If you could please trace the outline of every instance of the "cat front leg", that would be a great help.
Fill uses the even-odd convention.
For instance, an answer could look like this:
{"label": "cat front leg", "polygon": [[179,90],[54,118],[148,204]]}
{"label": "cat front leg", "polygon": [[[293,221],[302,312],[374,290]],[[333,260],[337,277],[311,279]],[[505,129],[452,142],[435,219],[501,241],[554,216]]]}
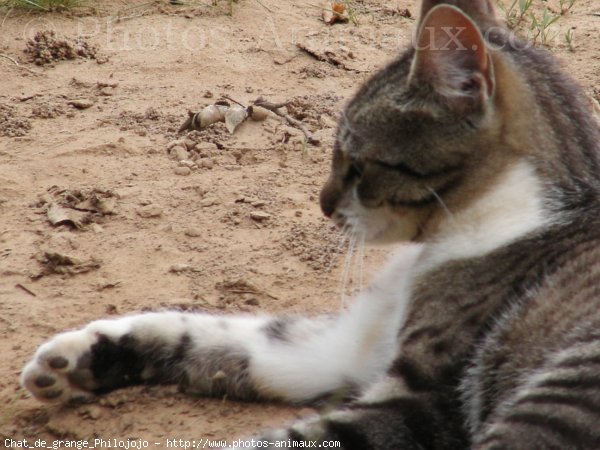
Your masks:
{"label": "cat front leg", "polygon": [[[317,318],[264,316],[260,317],[218,316],[173,312],[149,313],[93,322],[79,330],[59,334],[41,346],[22,372],[21,383],[37,398],[44,401],[64,402],[80,398],[87,398],[134,384],[178,384],[182,391],[197,395],[218,396],[247,400],[260,399],[277,399],[292,402],[305,402],[328,394],[347,395],[373,379],[389,359],[384,355],[391,354],[393,337],[392,328],[382,337],[382,323],[375,323],[363,330],[357,330],[357,323],[365,320],[362,310],[367,308],[368,298],[363,298],[363,304],[340,316]],[[377,318],[371,310],[371,321],[376,322]]]}
{"label": "cat front leg", "polygon": [[53,401],[67,401],[83,397],[88,397],[130,385],[145,383],[179,384],[183,390],[198,391],[206,395],[230,394],[238,398],[253,398],[259,394],[248,375],[251,349],[243,342],[252,342],[263,337],[269,323],[269,318],[221,318],[214,316],[173,312],[163,312],[135,315],[114,320],[102,320],[91,323],[83,329],[59,334],[40,347],[33,358],[24,368],[21,379],[24,386],[40,400]]}
{"label": "cat front leg", "polygon": [[395,353],[396,337],[405,307],[411,268],[420,250],[410,249],[392,263],[376,283],[358,297],[350,308],[336,316],[319,318],[262,316],[220,316],[174,312],[156,312],[93,322],[79,330],[59,334],[41,346],[23,371],[21,379],[23,385],[39,400],[63,402],[82,397],[86,398],[130,385],[145,383],[178,384],[183,391],[193,394],[241,399],[276,399],[291,402],[306,402],[328,395],[345,397],[374,381],[387,367]]}

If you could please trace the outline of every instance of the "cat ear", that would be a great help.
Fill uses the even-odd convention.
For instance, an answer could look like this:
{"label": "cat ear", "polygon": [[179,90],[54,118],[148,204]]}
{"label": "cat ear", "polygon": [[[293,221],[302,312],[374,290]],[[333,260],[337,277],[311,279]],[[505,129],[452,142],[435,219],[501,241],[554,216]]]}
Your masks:
{"label": "cat ear", "polygon": [[491,0],[422,0],[422,4],[420,14],[419,28],[420,28],[427,14],[435,7],[442,4],[456,6],[480,26],[491,25],[489,26],[498,25],[495,15],[495,10],[492,4]]}
{"label": "cat ear", "polygon": [[454,101],[464,107],[478,107],[488,98],[492,96],[494,89],[494,78],[492,62],[483,37],[476,24],[460,10],[454,6],[440,5],[431,9],[423,21],[416,40],[416,50],[409,77],[409,83],[416,87],[427,86],[450,101]]}

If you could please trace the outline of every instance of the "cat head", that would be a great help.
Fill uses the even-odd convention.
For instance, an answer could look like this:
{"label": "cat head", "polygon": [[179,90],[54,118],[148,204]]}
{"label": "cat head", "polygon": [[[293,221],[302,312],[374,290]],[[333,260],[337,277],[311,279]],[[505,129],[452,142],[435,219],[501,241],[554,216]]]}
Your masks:
{"label": "cat head", "polygon": [[434,223],[447,214],[446,208],[458,208],[471,194],[474,184],[470,172],[484,156],[493,139],[496,82],[492,57],[481,32],[497,24],[489,0],[457,0],[444,2],[425,0],[414,46],[367,82],[348,105],[341,119],[334,151],[331,176],[320,194],[323,212],[340,225],[366,233],[367,240],[376,241],[416,240]]}

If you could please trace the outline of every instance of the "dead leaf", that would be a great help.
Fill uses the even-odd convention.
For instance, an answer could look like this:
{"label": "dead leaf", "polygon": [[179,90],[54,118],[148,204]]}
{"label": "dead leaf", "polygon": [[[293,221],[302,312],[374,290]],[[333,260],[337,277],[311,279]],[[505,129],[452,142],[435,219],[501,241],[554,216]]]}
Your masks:
{"label": "dead leaf", "polygon": [[80,220],[76,217],[76,213],[71,210],[62,207],[53,202],[49,206],[47,210],[47,217],[49,221],[53,226],[66,225],[74,228],[81,229],[83,225]]}
{"label": "dead leaf", "polygon": [[205,128],[217,122],[222,122],[226,120],[226,115],[228,107],[224,105],[218,105],[210,105],[202,109],[199,114],[198,117],[200,128],[201,129]]}
{"label": "dead leaf", "polygon": [[90,272],[101,267],[101,261],[93,257],[87,260],[80,260],[78,258],[56,252],[45,252],[39,259],[39,261],[45,268],[37,275],[33,278],[40,278],[47,275],[54,274],[61,274],[72,275]]}
{"label": "dead leaf", "polygon": [[331,2],[327,1],[323,8],[322,18],[325,23],[331,25],[337,22],[341,23],[345,23],[349,21],[349,17],[346,8],[346,4],[339,2]]}
{"label": "dead leaf", "polygon": [[205,107],[197,113],[193,113],[192,111],[188,111],[188,117],[179,129],[179,133],[186,131],[199,130],[197,131],[204,129],[213,124],[219,122],[224,122],[226,113],[229,109],[229,104],[225,102],[220,102]]}
{"label": "dead leaf", "polygon": [[322,49],[317,48],[310,45],[302,42],[297,42],[297,47],[315,58],[320,61],[326,62],[342,69],[350,71],[355,70],[348,67],[340,58],[334,51],[328,48]]}
{"label": "dead leaf", "polygon": [[82,229],[87,225],[93,221],[93,215],[97,214],[104,215],[114,214],[117,199],[114,193],[97,189],[85,190],[79,190],[61,189],[55,186],[48,189],[48,194],[44,194],[40,198],[39,206],[47,205],[46,214],[49,221],[53,226],[66,225],[78,229]]}
{"label": "dead leaf", "polygon": [[235,130],[239,125],[245,121],[248,116],[248,112],[247,109],[240,106],[234,106],[225,111],[225,123],[228,130],[232,135]]}
{"label": "dead leaf", "polygon": [[90,192],[84,200],[74,205],[73,208],[78,210],[99,213],[103,215],[107,215],[114,214],[114,210],[116,205],[116,198],[110,193],[106,193],[95,190]]}

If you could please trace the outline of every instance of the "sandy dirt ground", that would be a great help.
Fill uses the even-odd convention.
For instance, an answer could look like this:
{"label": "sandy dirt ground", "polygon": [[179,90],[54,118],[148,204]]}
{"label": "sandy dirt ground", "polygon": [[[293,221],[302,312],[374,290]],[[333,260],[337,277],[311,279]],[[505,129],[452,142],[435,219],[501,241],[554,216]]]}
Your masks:
{"label": "sandy dirt ground", "polygon": [[[212,6],[193,1],[177,7],[166,2],[99,1],[93,9],[39,14],[3,11],[0,35],[0,448],[6,439],[85,440],[104,439],[166,445],[166,439],[231,440],[314,413],[311,408],[186,397],[170,386],[137,387],[114,392],[90,404],[59,407],[40,404],[18,386],[19,371],[41,342],[58,332],[83,325],[94,319],[141,311],[176,309],[216,313],[270,313],[307,314],[334,313],[340,309],[345,248],[337,231],[322,217],[318,204],[319,189],[327,176],[336,120],[345,101],[371,73],[409,44],[418,9],[415,1],[352,1],[357,23],[326,25],[313,1],[239,0],[231,16],[227,0]],[[597,0],[581,0],[557,24],[549,46],[592,98],[600,96],[600,20]],[[321,145],[305,144],[302,132],[277,118],[244,122],[232,136],[221,122],[201,132],[177,135],[188,110],[197,111],[226,95],[246,105],[261,96],[272,102],[290,102],[286,113],[304,123]],[[376,249],[365,252],[365,281],[386,256],[387,250]],[[38,31],[54,31],[57,38],[68,38],[67,45],[30,42]],[[50,50],[72,46],[77,46],[73,60],[54,61]],[[358,258],[349,267],[348,291],[361,285]],[[566,47],[564,35],[573,28],[573,51]],[[168,151],[176,139],[182,139],[178,151]],[[31,61],[36,58],[52,62],[41,66]]]}

